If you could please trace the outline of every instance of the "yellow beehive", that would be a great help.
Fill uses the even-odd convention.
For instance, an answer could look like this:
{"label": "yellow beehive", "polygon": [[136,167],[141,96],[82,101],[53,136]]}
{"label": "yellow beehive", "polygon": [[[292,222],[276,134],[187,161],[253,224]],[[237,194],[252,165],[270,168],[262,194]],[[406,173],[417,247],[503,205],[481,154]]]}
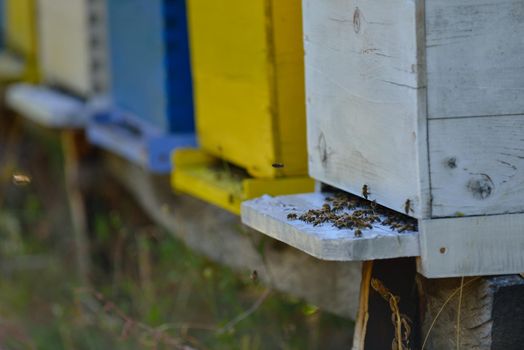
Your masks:
{"label": "yellow beehive", "polygon": [[[173,179],[175,188],[202,198],[235,212],[239,212],[239,205],[236,201],[252,198],[253,193],[249,193],[250,184],[258,183],[257,193],[279,194],[311,190],[314,182],[307,177],[303,49],[302,40],[301,0],[226,0],[222,1],[190,0],[188,4],[188,11],[194,92],[196,125],[201,152],[180,151],[181,157],[174,156],[175,168]],[[209,165],[217,162],[221,164],[228,162],[244,170],[248,175],[241,181],[235,181],[233,187],[226,184],[221,176],[217,176]],[[234,188],[238,189],[218,197],[212,195],[212,188]],[[231,199],[231,193],[237,193],[235,201]],[[196,157],[194,161],[189,161],[192,155]]]}
{"label": "yellow beehive", "polygon": [[36,5],[35,0],[5,0],[5,10],[6,24],[5,33],[6,47],[8,51],[15,54],[24,60],[24,71],[22,79],[31,82],[36,82],[38,78],[37,51],[36,24]]}
{"label": "yellow beehive", "polygon": [[[190,30],[190,39],[196,110],[196,121],[200,145],[206,151],[246,169],[250,175],[257,177],[274,177],[278,175],[303,175],[307,172],[303,54],[300,0],[228,0],[222,1],[192,0],[188,2]],[[273,168],[273,163],[281,163],[286,166],[281,169]]]}

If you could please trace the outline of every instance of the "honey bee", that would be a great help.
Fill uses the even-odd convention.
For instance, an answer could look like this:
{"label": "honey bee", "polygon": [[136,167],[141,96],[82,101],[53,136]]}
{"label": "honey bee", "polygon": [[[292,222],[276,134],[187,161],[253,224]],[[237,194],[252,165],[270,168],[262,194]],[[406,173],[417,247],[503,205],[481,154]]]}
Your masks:
{"label": "honey bee", "polygon": [[22,174],[13,174],[12,179],[13,184],[17,185],[18,186],[26,186],[30,184],[31,183],[31,179],[29,176]]}
{"label": "honey bee", "polygon": [[258,274],[257,270],[253,270],[250,276],[251,279],[254,283],[258,283]]}
{"label": "honey bee", "polygon": [[369,192],[369,190],[368,185],[364,184],[362,188],[362,196],[367,200],[369,196],[370,194],[371,196],[371,192]]}
{"label": "honey bee", "polygon": [[324,203],[322,207],[322,210],[325,212],[331,212],[331,208],[329,204],[325,203]]}
{"label": "honey bee", "polygon": [[406,215],[409,215],[410,211],[411,212],[413,213],[414,211],[412,207],[412,203],[410,199],[407,199],[405,202],[404,207],[404,211]]}
{"label": "honey bee", "polygon": [[273,163],[272,166],[274,168],[284,168],[284,164],[280,163]]}
{"label": "honey bee", "polygon": [[360,229],[356,229],[354,232],[354,236],[358,238],[362,237],[362,231]]}
{"label": "honey bee", "polygon": [[290,213],[287,215],[287,219],[290,220],[296,220],[298,217],[296,213]]}

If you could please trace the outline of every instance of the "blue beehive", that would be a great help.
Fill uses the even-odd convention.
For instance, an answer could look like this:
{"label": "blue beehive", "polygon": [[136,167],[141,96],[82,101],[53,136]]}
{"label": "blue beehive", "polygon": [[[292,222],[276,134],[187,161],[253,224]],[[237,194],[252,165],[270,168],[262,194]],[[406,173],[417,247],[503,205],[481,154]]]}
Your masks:
{"label": "blue beehive", "polygon": [[96,113],[92,119],[88,128],[88,134],[91,141],[125,157],[139,163],[156,172],[166,172],[170,170],[169,153],[178,146],[191,146],[195,144],[194,135],[192,88],[185,0],[115,0],[107,2],[110,72],[110,107]]}

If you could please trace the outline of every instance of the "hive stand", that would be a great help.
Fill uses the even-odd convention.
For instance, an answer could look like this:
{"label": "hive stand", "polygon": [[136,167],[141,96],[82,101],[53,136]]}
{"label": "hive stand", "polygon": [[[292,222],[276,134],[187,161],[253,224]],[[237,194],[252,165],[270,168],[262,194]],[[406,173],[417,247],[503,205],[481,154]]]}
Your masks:
{"label": "hive stand", "polygon": [[164,132],[141,119],[127,113],[119,111],[115,108],[111,108],[93,113],[89,119],[87,130],[88,140],[94,144],[110,150],[126,159],[143,167],[154,173],[163,174],[169,173],[172,168],[170,159],[172,151],[177,148],[196,146],[196,141],[194,133],[168,133]]}
{"label": "hive stand", "polygon": [[214,157],[205,152],[198,149],[179,149],[173,153],[173,162],[175,169],[172,173],[172,184],[176,191],[185,192],[236,214],[240,215],[240,206],[243,201],[267,194],[275,195],[300,192],[314,189],[314,181],[307,177],[255,178],[236,168],[218,157]]}
{"label": "hive stand", "polygon": [[44,86],[21,83],[10,85],[6,92],[6,104],[12,109],[21,115],[35,122],[40,125],[51,128],[68,129],[74,129],[84,127],[88,113],[88,107],[86,103],[78,98],[62,93]]}
{"label": "hive stand", "polygon": [[[328,222],[317,226],[288,217],[288,214],[301,214],[311,209],[319,209],[332,193],[312,193],[274,197],[265,196],[242,203],[241,217],[244,224],[322,260],[345,261],[365,261],[363,265],[359,313],[355,330],[353,349],[390,349],[399,329],[403,338],[402,344],[415,349],[420,348],[427,335],[425,349],[455,348],[458,340],[463,347],[474,346],[484,349],[519,349],[524,319],[519,313],[523,299],[524,279],[518,276],[428,279],[416,272],[424,273],[419,240],[428,224],[419,220],[419,232],[405,232],[401,233],[379,224],[363,231],[361,237],[355,237],[355,230],[334,228]],[[448,251],[462,249],[458,242],[451,246],[439,246],[440,242],[435,242],[435,247],[439,247],[440,263],[449,271],[449,266],[456,264],[458,253]],[[452,220],[443,220],[439,227],[442,231],[442,242],[448,242],[457,224]],[[400,323],[408,322],[409,332],[404,328],[396,328],[392,318],[395,314],[390,303],[391,295],[398,298],[398,312]],[[474,232],[477,225],[488,225],[481,217],[469,220],[459,229]],[[497,265],[489,272],[496,275],[496,268],[509,265],[496,263],[508,258],[488,254],[483,257]],[[489,239],[477,237],[481,252],[486,252]],[[469,256],[461,257],[463,271],[474,271],[464,263],[472,261]],[[511,221],[514,216],[509,216],[499,225],[520,225]],[[463,288],[463,306],[457,307],[460,288]],[[458,312],[462,313],[462,321],[456,321]],[[457,339],[456,334],[457,322],[461,330]],[[433,333],[428,333],[434,323]],[[497,227],[490,227],[496,233]],[[516,264],[514,270],[519,271]],[[447,226],[450,222],[453,228]],[[442,307],[442,317],[439,311]]]}

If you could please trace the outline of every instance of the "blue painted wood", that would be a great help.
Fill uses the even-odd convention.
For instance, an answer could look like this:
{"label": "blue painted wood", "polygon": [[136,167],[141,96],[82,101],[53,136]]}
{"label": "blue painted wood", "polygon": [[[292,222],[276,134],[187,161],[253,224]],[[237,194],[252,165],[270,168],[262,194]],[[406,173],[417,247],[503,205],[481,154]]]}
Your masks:
{"label": "blue painted wood", "polygon": [[142,119],[118,110],[106,110],[95,113],[89,120],[87,128],[87,135],[89,140],[93,143],[109,150],[132,162],[140,165],[152,172],[162,174],[166,174],[170,172],[171,168],[171,153],[173,149],[180,147],[196,147],[196,140],[193,133],[185,133],[167,134]]}
{"label": "blue painted wood", "polygon": [[182,133],[189,133],[194,131],[192,89],[185,0],[112,0],[107,2],[108,6],[111,88],[112,101],[118,108],[130,113],[165,132]]}

